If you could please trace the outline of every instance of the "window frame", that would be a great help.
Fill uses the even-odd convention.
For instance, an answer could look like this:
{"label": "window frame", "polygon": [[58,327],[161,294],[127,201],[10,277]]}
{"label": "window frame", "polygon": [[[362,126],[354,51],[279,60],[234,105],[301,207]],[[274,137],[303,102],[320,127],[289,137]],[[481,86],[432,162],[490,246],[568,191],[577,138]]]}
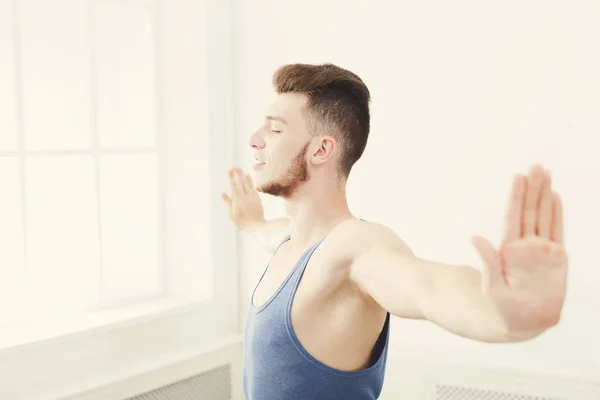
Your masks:
{"label": "window frame", "polygon": [[[103,0],[114,3],[151,6],[158,17],[158,67],[162,74],[177,74],[177,64],[185,60],[182,50],[174,57],[173,50],[167,58],[162,40],[185,40],[186,35],[202,32],[205,39],[193,43],[200,53],[205,50],[204,68],[205,110],[196,110],[206,116],[204,139],[209,169],[207,177],[209,210],[207,210],[210,239],[210,260],[213,270],[213,297],[208,301],[198,300],[191,291],[193,284],[181,290],[167,291],[168,296],[146,302],[97,311],[80,320],[36,330],[18,329],[0,332],[0,340],[13,338],[13,344],[0,349],[0,394],[20,394],[19,390],[34,390],[38,393],[60,395],[73,392],[75,386],[94,381],[98,376],[98,371],[114,371],[118,367],[124,371],[130,366],[144,360],[164,358],[165,354],[177,354],[181,357],[196,352],[200,348],[210,348],[212,343],[222,343],[225,337],[229,343],[241,343],[239,316],[238,236],[227,220],[219,194],[224,188],[227,170],[236,160],[233,87],[232,2],[220,0],[178,0],[178,5],[162,0]],[[169,11],[168,7],[184,9],[203,16],[206,24],[204,29],[183,24],[176,18],[178,11]],[[159,129],[168,133],[176,116],[169,114],[170,104],[159,105]],[[168,87],[168,77],[160,81],[159,99],[164,100]],[[182,282],[186,280],[186,271],[175,268],[173,279]],[[159,162],[170,159],[161,154],[159,146]],[[171,147],[172,154],[177,154],[177,147]],[[73,376],[78,376],[79,383],[74,381]],[[170,239],[167,238],[167,254]]]}

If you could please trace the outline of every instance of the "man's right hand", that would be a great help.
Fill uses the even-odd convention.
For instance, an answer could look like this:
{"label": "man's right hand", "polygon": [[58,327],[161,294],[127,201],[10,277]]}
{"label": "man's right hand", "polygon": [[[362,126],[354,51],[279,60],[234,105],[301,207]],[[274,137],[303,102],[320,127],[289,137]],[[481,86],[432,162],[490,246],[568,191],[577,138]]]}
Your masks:
{"label": "man's right hand", "polygon": [[265,222],[262,202],[250,176],[243,173],[240,168],[233,168],[228,171],[229,188],[230,194],[222,193],[222,198],[228,210],[228,216],[238,229],[245,231],[252,231],[260,228]]}
{"label": "man's right hand", "polygon": [[270,252],[274,252],[283,239],[289,232],[289,218],[278,218],[266,221],[264,217],[264,212],[261,200],[250,176],[244,174],[242,170],[238,168],[231,168],[228,173],[230,193],[223,193],[222,198],[228,210],[228,217],[238,229],[252,234],[263,248]]}

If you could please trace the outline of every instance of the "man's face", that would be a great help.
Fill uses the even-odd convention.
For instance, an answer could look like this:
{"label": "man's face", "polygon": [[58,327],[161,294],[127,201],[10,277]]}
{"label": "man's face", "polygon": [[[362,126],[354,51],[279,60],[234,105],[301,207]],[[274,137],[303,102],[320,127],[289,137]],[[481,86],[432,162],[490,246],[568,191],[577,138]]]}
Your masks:
{"label": "man's face", "polygon": [[307,162],[307,151],[312,136],[309,131],[306,122],[306,118],[302,110],[306,102],[306,98],[303,94],[292,93],[278,94],[276,99],[269,108],[263,125],[250,137],[249,144],[253,150],[255,178],[255,183],[258,191],[276,196],[287,198],[291,197],[300,185],[309,180],[309,174]]}

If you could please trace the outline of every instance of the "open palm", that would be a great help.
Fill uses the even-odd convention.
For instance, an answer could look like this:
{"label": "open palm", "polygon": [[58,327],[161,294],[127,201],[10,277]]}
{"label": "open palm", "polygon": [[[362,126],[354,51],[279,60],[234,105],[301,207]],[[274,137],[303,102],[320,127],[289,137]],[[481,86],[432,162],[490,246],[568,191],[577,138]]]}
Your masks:
{"label": "open palm", "polygon": [[226,205],[229,219],[241,230],[249,230],[258,224],[264,222],[264,212],[261,200],[255,187],[251,177],[243,172],[240,168],[231,168],[228,172],[230,194],[222,193],[221,197]]}
{"label": "open palm", "polygon": [[515,176],[505,218],[504,236],[498,251],[484,238],[477,236],[473,238],[473,243],[485,263],[483,285],[484,292],[490,297],[509,329],[518,332],[538,331],[556,325],[559,321],[565,298],[568,262],[564,247],[562,206],[557,193],[552,190],[550,173],[538,165],[533,165],[527,176],[519,175]]}

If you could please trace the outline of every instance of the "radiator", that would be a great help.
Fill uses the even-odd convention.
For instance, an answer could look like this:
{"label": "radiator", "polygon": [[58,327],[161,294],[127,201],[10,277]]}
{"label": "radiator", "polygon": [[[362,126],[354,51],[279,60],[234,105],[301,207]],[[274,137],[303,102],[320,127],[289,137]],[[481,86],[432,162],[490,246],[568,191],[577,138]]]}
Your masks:
{"label": "radiator", "polygon": [[227,365],[209,371],[190,378],[185,379],[160,388],[131,398],[128,400],[232,400],[232,389],[231,384],[232,380],[231,373],[231,367]]}
{"label": "radiator", "polygon": [[436,385],[435,396],[435,400],[566,400],[555,397],[537,396],[491,390],[474,389],[473,388],[449,385]]}
{"label": "radiator", "polygon": [[578,379],[578,374],[558,374],[550,375],[525,373],[512,370],[490,370],[480,367],[445,366],[429,368],[425,378],[426,394],[422,400],[600,400],[600,383]]}

